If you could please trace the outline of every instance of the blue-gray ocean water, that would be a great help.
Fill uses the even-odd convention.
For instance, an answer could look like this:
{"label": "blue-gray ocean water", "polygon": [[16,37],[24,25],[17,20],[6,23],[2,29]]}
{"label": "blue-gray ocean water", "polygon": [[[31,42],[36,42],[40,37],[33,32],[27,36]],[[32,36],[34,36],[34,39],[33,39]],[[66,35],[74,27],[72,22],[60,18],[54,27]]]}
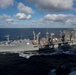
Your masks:
{"label": "blue-gray ocean water", "polygon": [[53,33],[55,33],[55,37],[59,37],[60,31],[66,30],[68,28],[0,28],[0,41],[6,40],[6,36],[5,38],[6,35],[10,35],[10,39],[15,40],[15,39],[19,39],[19,36],[22,36],[23,40],[24,38],[27,39],[33,39],[33,32],[34,30],[36,34],[39,32],[41,32],[41,35],[39,36],[44,37],[46,36],[46,32]]}

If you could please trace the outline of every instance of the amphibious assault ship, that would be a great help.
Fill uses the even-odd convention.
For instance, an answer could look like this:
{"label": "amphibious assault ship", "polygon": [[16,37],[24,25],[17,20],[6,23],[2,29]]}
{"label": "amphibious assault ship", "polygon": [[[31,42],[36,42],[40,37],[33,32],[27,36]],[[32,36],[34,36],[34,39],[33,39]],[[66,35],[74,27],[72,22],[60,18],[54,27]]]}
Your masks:
{"label": "amphibious assault ship", "polygon": [[[66,30],[66,31],[62,33],[62,31],[60,35],[62,37],[58,38],[53,37],[54,35],[54,33],[50,33],[50,36],[48,32],[46,33],[46,37],[44,38],[40,38],[40,32],[36,35],[34,31],[33,32],[34,37],[33,40],[27,39],[14,40],[10,40],[9,37],[11,36],[7,35],[6,38],[7,36],[7,41],[1,41],[0,44],[0,52],[24,52],[33,51],[37,51],[42,50],[40,51],[45,50],[50,50],[56,48],[60,48],[59,45],[59,43],[65,43],[63,42],[68,41],[70,45],[71,44],[76,44],[76,42],[74,42],[75,40],[74,41],[75,37],[76,33],[75,35],[76,30]],[[66,35],[66,39],[65,37]]]}

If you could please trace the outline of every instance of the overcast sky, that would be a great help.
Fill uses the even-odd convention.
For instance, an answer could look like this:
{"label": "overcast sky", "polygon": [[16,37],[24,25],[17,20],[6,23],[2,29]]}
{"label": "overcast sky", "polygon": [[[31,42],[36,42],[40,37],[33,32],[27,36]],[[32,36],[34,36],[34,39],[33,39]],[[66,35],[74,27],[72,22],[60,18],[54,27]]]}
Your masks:
{"label": "overcast sky", "polygon": [[76,27],[76,0],[0,0],[0,28],[72,28]]}

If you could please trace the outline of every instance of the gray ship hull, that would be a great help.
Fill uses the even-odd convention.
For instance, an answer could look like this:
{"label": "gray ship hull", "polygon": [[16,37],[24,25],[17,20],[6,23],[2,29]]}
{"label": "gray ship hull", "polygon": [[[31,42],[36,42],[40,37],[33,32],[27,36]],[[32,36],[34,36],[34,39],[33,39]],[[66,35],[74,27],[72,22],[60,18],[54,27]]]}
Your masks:
{"label": "gray ship hull", "polygon": [[11,52],[24,51],[37,51],[38,49],[38,47],[34,48],[35,47],[27,46],[28,47],[24,46],[0,46],[0,52]]}
{"label": "gray ship hull", "polygon": [[35,51],[39,50],[39,47],[36,45],[34,45],[30,42],[32,41],[23,41],[21,42],[17,41],[19,42],[15,41],[17,42],[13,42],[9,44],[3,45],[5,44],[0,45],[0,52],[18,52],[22,51],[20,52],[31,51]]}

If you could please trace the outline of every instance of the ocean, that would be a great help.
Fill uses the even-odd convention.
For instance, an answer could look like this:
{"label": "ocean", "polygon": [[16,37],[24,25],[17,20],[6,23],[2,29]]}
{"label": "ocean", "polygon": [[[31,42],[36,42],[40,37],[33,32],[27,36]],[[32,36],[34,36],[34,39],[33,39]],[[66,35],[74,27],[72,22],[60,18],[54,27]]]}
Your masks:
{"label": "ocean", "polygon": [[[76,71],[76,55],[58,54],[60,55],[36,55],[32,56],[29,58],[28,59],[24,57],[20,57],[18,53],[0,53],[0,75],[69,75],[70,72]],[[6,35],[10,35],[10,40],[15,40],[20,38],[17,37],[22,36],[22,39],[33,39],[33,31],[35,31],[37,35],[38,32],[42,32],[41,33],[40,37],[45,37],[46,35],[47,30],[50,33],[55,33],[55,35],[53,36],[57,37],[61,36],[59,35],[60,31],[66,30],[68,28],[10,28],[12,29],[6,28],[0,28],[0,41],[2,41],[6,40],[6,36],[5,38]],[[53,70],[56,70],[55,73],[52,73]]]}
{"label": "ocean", "polygon": [[37,35],[40,31],[41,33],[40,38],[41,36],[41,38],[46,36],[46,32],[53,33],[55,33],[54,37],[59,37],[60,35],[59,36],[61,30],[62,31],[68,29],[66,28],[0,28],[0,41],[6,40],[6,36],[5,38],[6,35],[10,35],[10,40],[14,40],[19,39],[18,37],[22,36],[22,39],[33,39],[33,30],[36,34]]}

